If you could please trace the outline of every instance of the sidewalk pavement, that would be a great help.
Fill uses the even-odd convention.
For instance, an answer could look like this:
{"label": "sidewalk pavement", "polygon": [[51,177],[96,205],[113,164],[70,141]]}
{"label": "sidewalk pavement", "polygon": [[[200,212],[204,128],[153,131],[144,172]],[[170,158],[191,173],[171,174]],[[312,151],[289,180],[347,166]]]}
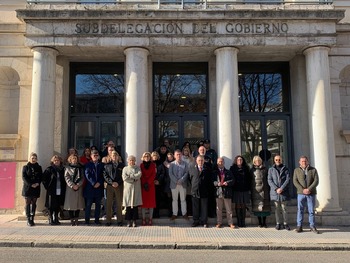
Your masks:
{"label": "sidewalk pavement", "polygon": [[78,226],[71,226],[69,220],[62,220],[60,226],[50,226],[45,218],[39,217],[35,220],[36,226],[28,227],[25,221],[18,221],[19,215],[0,215],[0,247],[25,247],[58,248],[106,248],[119,249],[123,248],[148,249],[222,249],[245,250],[343,250],[350,251],[350,227],[319,227],[320,234],[311,233],[306,226],[303,233],[297,233],[293,231],[282,230],[276,231],[273,224],[267,228],[260,228],[248,225],[246,228],[232,229],[225,227],[219,229],[215,228],[214,218],[209,221],[209,228],[197,227],[191,227],[191,220],[177,219],[173,222],[167,218],[153,219],[154,226],[139,226],[135,228],[119,227],[114,224],[108,227],[104,225],[100,226],[86,226],[82,224]]}

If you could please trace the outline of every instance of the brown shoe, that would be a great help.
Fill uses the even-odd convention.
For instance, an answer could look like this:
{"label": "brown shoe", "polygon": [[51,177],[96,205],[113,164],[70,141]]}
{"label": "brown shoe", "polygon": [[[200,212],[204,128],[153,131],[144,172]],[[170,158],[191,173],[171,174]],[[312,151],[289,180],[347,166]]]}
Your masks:
{"label": "brown shoe", "polygon": [[234,224],[230,224],[229,227],[233,229],[235,228],[235,225]]}
{"label": "brown shoe", "polygon": [[216,227],[217,228],[221,228],[223,226],[221,224],[217,224]]}
{"label": "brown shoe", "polygon": [[187,214],[186,214],[182,217],[186,220],[189,220],[189,218]]}
{"label": "brown shoe", "polygon": [[172,219],[172,221],[176,219],[178,217],[176,215],[172,215],[170,219],[171,221]]}

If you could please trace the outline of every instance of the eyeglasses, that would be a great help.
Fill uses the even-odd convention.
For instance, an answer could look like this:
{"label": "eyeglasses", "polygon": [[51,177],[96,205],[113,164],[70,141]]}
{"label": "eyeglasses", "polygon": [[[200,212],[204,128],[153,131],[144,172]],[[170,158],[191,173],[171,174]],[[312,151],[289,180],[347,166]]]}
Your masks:
{"label": "eyeglasses", "polygon": [[96,154],[92,156],[96,157],[100,157],[99,156],[98,154]]}
{"label": "eyeglasses", "polygon": [[281,159],[275,159],[275,161],[281,161]]}

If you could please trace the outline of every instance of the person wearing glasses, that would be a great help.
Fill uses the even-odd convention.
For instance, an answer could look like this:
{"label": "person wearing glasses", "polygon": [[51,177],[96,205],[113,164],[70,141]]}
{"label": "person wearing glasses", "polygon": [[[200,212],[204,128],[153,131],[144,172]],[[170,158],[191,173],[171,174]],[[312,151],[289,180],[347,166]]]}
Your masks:
{"label": "person wearing glasses", "polygon": [[287,229],[289,232],[290,228],[288,224],[287,211],[287,203],[289,199],[289,190],[290,176],[289,169],[283,164],[281,155],[276,155],[274,158],[274,162],[273,166],[269,168],[268,173],[268,183],[270,187],[270,198],[274,203],[275,206],[276,230]]}
{"label": "person wearing glasses", "polygon": [[100,215],[101,205],[101,201],[103,197],[103,190],[104,178],[103,176],[104,164],[99,162],[99,154],[97,150],[93,150],[91,153],[91,161],[85,165],[85,174],[86,184],[84,188],[84,196],[86,200],[85,217],[85,224],[88,225],[90,224],[90,220],[91,208],[92,204],[95,203],[95,212],[94,216],[96,220],[94,221],[96,225],[102,225],[99,219]]}

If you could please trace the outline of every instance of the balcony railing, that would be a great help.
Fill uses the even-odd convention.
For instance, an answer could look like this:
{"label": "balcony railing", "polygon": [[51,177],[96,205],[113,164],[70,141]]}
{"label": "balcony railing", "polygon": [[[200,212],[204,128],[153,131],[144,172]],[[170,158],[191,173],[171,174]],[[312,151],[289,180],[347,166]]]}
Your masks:
{"label": "balcony railing", "polygon": [[27,0],[27,3],[32,4],[57,4],[55,5],[64,4],[84,4],[125,5],[144,5],[156,7],[159,9],[171,5],[180,8],[199,6],[206,9],[212,6],[224,6],[222,7],[233,5],[251,4],[266,5],[329,5],[333,4],[333,0]]}

